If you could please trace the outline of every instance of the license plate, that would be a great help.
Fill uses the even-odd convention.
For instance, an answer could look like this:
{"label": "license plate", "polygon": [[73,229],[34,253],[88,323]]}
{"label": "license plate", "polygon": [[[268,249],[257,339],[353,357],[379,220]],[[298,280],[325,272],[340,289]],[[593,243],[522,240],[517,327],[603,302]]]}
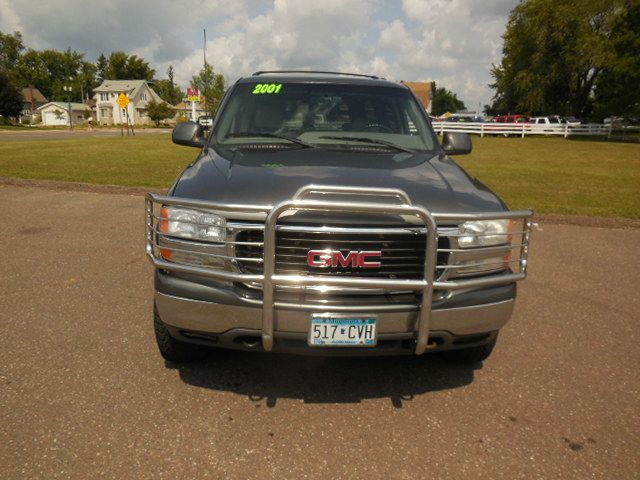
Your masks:
{"label": "license plate", "polygon": [[377,319],[374,315],[360,316],[352,316],[336,314],[322,314],[320,315],[312,315],[308,343],[311,346],[352,346],[371,347],[376,345],[377,339]]}

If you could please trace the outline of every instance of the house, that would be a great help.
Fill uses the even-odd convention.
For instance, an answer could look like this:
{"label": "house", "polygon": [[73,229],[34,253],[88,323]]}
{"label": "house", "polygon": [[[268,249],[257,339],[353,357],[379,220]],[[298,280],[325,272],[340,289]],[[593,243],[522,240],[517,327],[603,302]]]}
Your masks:
{"label": "house", "polygon": [[[69,103],[62,101],[51,101],[37,108],[37,112],[41,115],[42,124],[46,126],[61,125],[69,125]],[[78,125],[85,124],[86,120],[84,116],[85,111],[90,109],[87,104],[71,102],[70,104],[71,108],[72,120],[73,125]]]}
{"label": "house", "polygon": [[[163,101],[160,97],[149,85],[145,80],[104,80],[100,86],[94,89],[94,99],[96,102],[96,122],[101,125],[110,125],[127,123],[127,116],[130,124],[134,125],[147,124],[152,123],[145,111],[150,100],[154,100],[159,103]],[[125,93],[128,97],[130,101],[124,112],[117,102],[118,97],[120,93]]]}
{"label": "house", "polygon": [[191,121],[196,121],[199,117],[207,115],[206,106],[203,102],[195,102],[196,110],[196,114],[194,119],[193,114],[192,102],[186,101],[188,102],[183,101],[175,105],[174,108],[176,111],[176,119],[185,118]]}
{"label": "house", "polygon": [[25,117],[33,120],[33,117],[36,113],[37,108],[44,105],[49,102],[40,91],[32,86],[21,89],[21,93],[23,98],[23,107],[21,113],[21,117]]}
{"label": "house", "polygon": [[429,115],[431,113],[432,101],[432,86],[431,82],[407,82],[401,81],[401,83],[405,85],[414,93],[421,103]]}

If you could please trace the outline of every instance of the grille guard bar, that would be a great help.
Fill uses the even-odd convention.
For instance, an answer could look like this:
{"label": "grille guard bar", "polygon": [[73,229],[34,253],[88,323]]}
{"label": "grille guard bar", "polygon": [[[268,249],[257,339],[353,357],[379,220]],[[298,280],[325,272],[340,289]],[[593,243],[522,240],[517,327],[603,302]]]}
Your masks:
{"label": "grille guard bar", "polygon": [[[417,325],[416,354],[423,354],[428,347],[429,328],[434,290],[454,290],[484,287],[511,283],[526,278],[531,227],[532,210],[489,213],[447,214],[432,213],[421,206],[413,205],[405,192],[397,189],[309,185],[298,190],[292,199],[284,201],[274,206],[266,205],[243,205],[223,204],[147,193],[145,200],[146,208],[146,254],[156,268],[194,274],[229,282],[257,282],[263,285],[262,316],[262,342],[265,350],[272,351],[274,338],[275,287],[283,285],[312,286],[343,286],[402,291],[412,290],[421,292],[422,296]],[[282,275],[275,272],[276,233],[278,219],[287,211],[320,211],[377,213],[418,217],[426,228],[425,265],[422,278],[410,279],[375,278],[348,278],[336,276]],[[154,213],[154,205],[175,205],[213,210],[223,213],[266,214],[264,234],[263,256],[264,268],[263,274],[247,274],[219,269],[188,265],[167,261],[157,254],[157,218]],[[469,279],[434,281],[434,276],[438,245],[437,222],[462,222],[472,220],[492,220],[497,219],[524,219],[524,227],[520,249],[519,271]],[[358,202],[332,201],[303,198],[311,194],[354,195],[373,197],[393,197],[401,203]]]}

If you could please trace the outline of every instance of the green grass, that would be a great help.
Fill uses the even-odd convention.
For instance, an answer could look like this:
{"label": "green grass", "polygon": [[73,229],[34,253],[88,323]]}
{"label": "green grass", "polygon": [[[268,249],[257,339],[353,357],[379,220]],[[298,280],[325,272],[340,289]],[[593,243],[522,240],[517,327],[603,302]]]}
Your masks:
{"label": "green grass", "polygon": [[[474,150],[471,155],[456,157],[457,161],[472,175],[477,177],[500,195],[511,208],[534,208],[536,212],[596,216],[640,218],[640,145],[590,140],[567,140],[563,138],[531,138],[473,137]],[[44,179],[157,188],[167,188],[180,171],[195,158],[198,150],[173,145],[168,135],[150,135],[135,137],[117,137],[32,140],[26,141],[0,141],[0,176],[33,179]]]}
{"label": "green grass", "polygon": [[640,218],[640,144],[618,143],[614,142],[540,137],[529,138],[473,137],[474,149],[472,155],[456,157],[457,161],[472,175],[478,178],[499,194],[511,209],[532,208],[539,213],[571,214],[593,216]]}
{"label": "green grass", "polygon": [[52,139],[20,141],[14,140],[3,142],[0,136],[0,176],[33,179],[42,179],[117,185],[167,188],[175,178],[197,155],[197,149],[177,146],[172,143],[169,135],[160,134],[131,137],[92,137],[68,139]]}

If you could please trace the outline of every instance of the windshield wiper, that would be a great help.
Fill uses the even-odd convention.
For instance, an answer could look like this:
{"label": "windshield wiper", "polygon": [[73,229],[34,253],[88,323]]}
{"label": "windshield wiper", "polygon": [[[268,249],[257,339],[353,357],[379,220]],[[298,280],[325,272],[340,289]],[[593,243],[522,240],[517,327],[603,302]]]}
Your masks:
{"label": "windshield wiper", "polygon": [[235,133],[231,133],[224,138],[234,138],[251,137],[274,138],[283,139],[306,148],[317,148],[316,146],[303,141],[295,137],[290,136],[281,134],[266,132],[239,132]]}
{"label": "windshield wiper", "polygon": [[359,142],[375,144],[382,145],[401,151],[411,153],[415,153],[415,151],[411,149],[404,147],[398,145],[387,141],[365,137],[339,136],[321,136],[318,138],[322,139],[343,140]]}

